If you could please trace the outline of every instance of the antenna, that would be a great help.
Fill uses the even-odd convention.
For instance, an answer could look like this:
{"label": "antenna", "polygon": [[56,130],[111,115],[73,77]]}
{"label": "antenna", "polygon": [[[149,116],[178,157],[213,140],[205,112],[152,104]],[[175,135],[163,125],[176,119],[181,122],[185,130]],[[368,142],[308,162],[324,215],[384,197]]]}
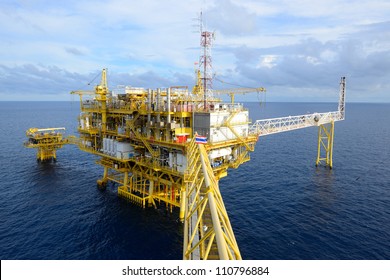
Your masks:
{"label": "antenna", "polygon": [[[199,64],[202,73],[202,77],[204,94],[204,108],[206,111],[207,104],[207,100],[212,98],[213,94],[212,90],[213,86],[212,60],[211,51],[212,45],[215,38],[215,33],[208,31],[203,31],[203,14],[201,11],[200,16],[200,26],[201,40],[200,44],[202,48],[201,53]],[[202,68],[203,65],[203,70]]]}
{"label": "antenna", "polygon": [[192,26],[195,30],[191,32],[194,33],[201,33],[202,31],[202,11],[194,18],[192,18],[192,22],[193,20],[194,24],[192,24]]}

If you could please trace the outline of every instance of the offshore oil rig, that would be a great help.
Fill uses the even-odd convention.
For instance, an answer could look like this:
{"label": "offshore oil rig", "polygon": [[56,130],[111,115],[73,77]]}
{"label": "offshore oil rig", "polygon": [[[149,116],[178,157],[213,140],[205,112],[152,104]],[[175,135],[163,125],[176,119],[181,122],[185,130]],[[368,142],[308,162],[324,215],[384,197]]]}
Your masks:
{"label": "offshore oil rig", "polygon": [[[216,259],[242,259],[219,188],[219,179],[226,176],[229,168],[236,168],[250,160],[250,154],[254,149],[259,137],[282,132],[314,126],[318,126],[318,150],[316,165],[323,164],[332,169],[332,161],[334,134],[334,122],[344,120],[345,114],[345,77],[341,77],[338,111],[260,120],[250,123],[248,110],[242,104],[234,102],[234,95],[255,91],[260,92],[265,88],[240,88],[224,90],[212,90],[211,47],[214,36],[214,32],[202,31],[201,36],[202,53],[199,63],[199,68],[196,72],[197,82],[191,91],[185,86],[149,89],[126,86],[120,93],[109,90],[106,69],[103,69],[100,84],[90,91],[74,91],[70,93],[80,96],[79,137],[61,135],[64,128],[30,129],[26,132],[28,139],[24,146],[31,148],[38,148],[37,159],[40,161],[56,159],[56,150],[67,144],[74,144],[84,151],[101,157],[97,162],[103,169],[103,175],[97,182],[99,188],[104,189],[109,181],[119,183],[118,195],[142,207],[157,207],[164,204],[170,211],[176,206],[180,209],[179,216],[184,225],[183,259],[201,260]],[[220,94],[230,94],[232,101],[227,103],[216,97]]]}

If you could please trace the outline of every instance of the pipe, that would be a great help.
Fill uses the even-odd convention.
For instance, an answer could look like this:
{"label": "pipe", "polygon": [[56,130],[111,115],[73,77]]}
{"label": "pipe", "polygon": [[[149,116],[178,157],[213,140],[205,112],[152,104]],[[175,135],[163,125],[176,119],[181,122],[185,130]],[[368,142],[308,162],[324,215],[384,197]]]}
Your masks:
{"label": "pipe", "polygon": [[128,184],[128,172],[124,172],[124,179],[123,184],[126,188]]}
{"label": "pipe", "polygon": [[168,113],[167,122],[170,123],[171,123],[171,116],[170,114],[171,108],[170,104],[171,106],[171,88],[168,88],[167,91],[167,109]]}
{"label": "pipe", "polygon": [[154,185],[154,181],[150,180],[149,183],[149,198],[148,202],[149,206],[151,206],[153,202],[153,195]]}
{"label": "pipe", "polygon": [[150,89],[148,89],[147,99],[148,105],[147,124],[147,136],[149,139],[150,135],[150,128],[151,118],[152,102],[152,90]]}
{"label": "pipe", "polygon": [[185,213],[187,205],[186,204],[186,192],[185,188],[184,190],[182,189],[180,196],[181,196],[180,201],[180,210],[179,217],[181,221],[183,221],[185,217]]}
{"label": "pipe", "polygon": [[156,107],[157,115],[157,121],[159,124],[160,120],[160,104],[161,94],[161,90],[159,87],[157,90],[157,96],[156,105],[157,109]]}

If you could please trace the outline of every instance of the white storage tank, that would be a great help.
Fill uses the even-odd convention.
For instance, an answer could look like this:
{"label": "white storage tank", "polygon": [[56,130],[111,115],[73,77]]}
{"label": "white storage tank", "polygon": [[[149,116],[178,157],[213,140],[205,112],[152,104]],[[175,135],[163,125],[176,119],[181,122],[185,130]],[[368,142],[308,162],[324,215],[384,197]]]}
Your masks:
{"label": "white storage tank", "polygon": [[177,171],[182,172],[180,173],[184,173],[186,169],[187,165],[187,160],[186,156],[182,155],[184,154],[179,153],[178,152],[176,156],[177,160]]}
{"label": "white storage tank", "polygon": [[113,140],[113,148],[111,154],[112,156],[116,156],[117,145],[117,141],[115,140]]}
{"label": "white storage tank", "polygon": [[110,154],[112,153],[113,147],[112,147],[114,143],[114,139],[109,138],[108,141],[108,147],[107,154],[111,155]]}
{"label": "white storage tank", "polygon": [[102,146],[103,153],[106,153],[107,145],[107,139],[105,138],[103,138],[103,148]]}
{"label": "white storage tank", "polygon": [[89,119],[90,118],[86,117],[86,122],[85,123],[86,129],[89,129]]}
{"label": "white storage tank", "polygon": [[224,148],[210,151],[209,155],[209,159],[214,159],[220,157],[224,157],[228,155],[231,155],[232,151],[232,150],[229,146],[228,148]]}
{"label": "white storage tank", "polygon": [[127,142],[116,142],[116,147],[115,156],[120,159],[129,159],[130,156],[134,154],[134,149],[132,145],[131,147],[131,144]]}
{"label": "white storage tank", "polygon": [[170,167],[172,168],[176,162],[174,162],[174,155],[171,151],[169,154],[169,158],[168,163],[169,167]]}

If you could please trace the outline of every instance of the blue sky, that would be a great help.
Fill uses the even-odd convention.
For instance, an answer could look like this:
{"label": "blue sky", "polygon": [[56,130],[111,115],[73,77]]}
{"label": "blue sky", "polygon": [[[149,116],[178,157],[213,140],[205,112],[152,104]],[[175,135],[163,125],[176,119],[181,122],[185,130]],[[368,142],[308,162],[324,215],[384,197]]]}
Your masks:
{"label": "blue sky", "polygon": [[[194,19],[203,10],[205,24],[209,30],[216,32],[216,40],[212,51],[214,72],[218,78],[231,83],[246,86],[262,86],[267,88],[267,101],[326,101],[337,102],[339,80],[342,75],[347,77],[347,101],[360,102],[390,102],[390,0],[328,0],[324,1],[308,0],[268,0],[264,1],[246,0],[183,1],[175,0],[155,1],[111,0],[99,1],[77,0],[62,1],[28,0],[15,1],[1,0],[0,5],[0,100],[71,100],[70,90],[92,88],[87,85],[103,68],[108,68],[109,85],[114,88],[118,85],[128,85],[151,88],[194,84],[194,64],[199,58],[199,36]],[[258,99],[249,94],[240,99],[247,101]],[[218,88],[223,86],[216,81],[213,87]]]}

